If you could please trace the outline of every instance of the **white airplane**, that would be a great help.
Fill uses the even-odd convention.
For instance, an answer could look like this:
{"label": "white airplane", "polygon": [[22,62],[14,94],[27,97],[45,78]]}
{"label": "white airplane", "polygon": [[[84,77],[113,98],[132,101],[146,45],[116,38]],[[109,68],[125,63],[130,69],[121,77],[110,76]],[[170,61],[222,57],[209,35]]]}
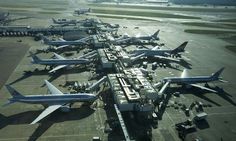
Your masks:
{"label": "white airplane", "polygon": [[181,57],[181,53],[184,52],[185,52],[185,47],[186,47],[188,43],[187,41],[181,44],[181,45],[174,49],[159,49],[159,47],[157,46],[151,49],[139,49],[135,50],[130,53],[131,59],[134,58],[135,58],[135,60],[142,57],[152,57],[164,60],[175,62],[181,62],[181,60],[176,58],[172,58],[175,57]]}
{"label": "white airplane", "polygon": [[159,39],[158,35],[160,30],[157,30],[153,35],[143,36],[131,37],[128,35],[124,35],[121,37],[110,41],[111,43],[115,45],[119,45],[133,43],[141,43],[141,40],[151,41],[152,40],[159,40]]}
{"label": "white airplane", "polygon": [[31,63],[32,62],[34,64],[46,65],[47,67],[47,65],[52,66],[57,66],[55,67],[51,70],[48,72],[50,73],[54,72],[63,68],[67,67],[71,65],[88,64],[92,62],[91,58],[95,57],[96,56],[95,52],[91,52],[78,58],[72,59],[67,59],[62,56],[61,56],[58,54],[54,53],[54,57],[55,55],[56,59],[41,59],[37,56],[34,54],[30,52],[32,59]]}
{"label": "white airplane", "polygon": [[170,84],[176,84],[190,86],[199,88],[212,92],[216,93],[218,91],[216,91],[205,86],[198,85],[197,83],[205,83],[207,85],[208,82],[216,81],[227,82],[218,76],[223,72],[224,68],[221,68],[221,69],[209,76],[195,76],[189,77],[187,74],[186,69],[183,71],[180,77],[166,77],[161,80],[161,83],[164,84],[160,91],[160,93],[163,93],[169,85]]}
{"label": "white airplane", "polygon": [[29,95],[25,96],[21,94],[16,90],[9,85],[6,85],[6,87],[9,92],[12,96],[12,98],[10,98],[8,103],[7,103],[2,106],[6,106],[12,104],[16,102],[19,102],[33,104],[42,104],[43,106],[47,106],[47,108],[30,124],[34,124],[38,122],[44,118],[58,109],[63,108],[69,108],[71,107],[67,105],[70,104],[72,104],[76,102],[87,102],[91,103],[98,99],[98,95],[96,95],[88,93],[84,93],[66,94],[62,93],[62,92],[49,82],[46,79],[45,82],[50,92],[50,95]]}
{"label": "white airplane", "polygon": [[76,10],[75,9],[74,13],[79,15],[88,13],[92,11],[91,8],[81,8]]}
{"label": "white airplane", "polygon": [[54,48],[55,50],[65,48],[71,45],[76,45],[74,46],[78,45],[76,46],[81,45],[88,45],[90,40],[91,40],[91,36],[86,37],[78,40],[72,41],[67,41],[61,38],[58,39],[60,40],[54,41],[50,40],[47,38],[43,36],[42,39],[43,37],[43,43],[48,44],[46,45],[57,46]]}

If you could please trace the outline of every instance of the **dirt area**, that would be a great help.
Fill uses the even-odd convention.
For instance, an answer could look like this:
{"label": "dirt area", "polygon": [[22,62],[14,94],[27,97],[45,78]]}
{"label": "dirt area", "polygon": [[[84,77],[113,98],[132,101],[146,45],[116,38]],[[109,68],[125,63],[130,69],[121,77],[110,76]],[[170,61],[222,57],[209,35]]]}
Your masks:
{"label": "dirt area", "polygon": [[3,85],[4,85],[8,78],[14,70],[19,63],[21,59],[22,59],[26,52],[29,48],[29,46],[25,44],[19,43],[1,42],[0,43],[0,59],[1,63],[0,76],[0,89],[1,89]]}

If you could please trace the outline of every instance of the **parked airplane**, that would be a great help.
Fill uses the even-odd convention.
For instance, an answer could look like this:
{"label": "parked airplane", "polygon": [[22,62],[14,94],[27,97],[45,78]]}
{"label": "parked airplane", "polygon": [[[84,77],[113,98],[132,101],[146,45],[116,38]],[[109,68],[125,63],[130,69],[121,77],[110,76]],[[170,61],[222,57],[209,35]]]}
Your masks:
{"label": "parked airplane", "polygon": [[130,55],[132,60],[132,58],[136,60],[142,57],[154,57],[159,59],[171,61],[176,62],[180,62],[180,60],[179,59],[171,58],[171,56],[174,57],[174,56],[177,57],[181,57],[181,56],[180,52],[181,53],[185,51],[185,48],[188,42],[186,41],[176,48],[171,50],[169,49],[160,49],[157,47],[152,48],[154,49],[139,49],[132,51]]}
{"label": "parked airplane", "polygon": [[185,48],[188,43],[187,41],[181,44],[181,45],[174,49],[159,49],[159,46],[155,47],[151,49],[139,49],[135,50],[130,54],[132,54],[136,55],[134,56],[139,55],[144,53],[147,56],[170,56],[174,57],[174,56],[178,57],[181,55],[179,54],[185,51]]}
{"label": "parked airplane", "polygon": [[59,49],[64,48],[69,46],[72,45],[88,45],[91,39],[91,36],[86,37],[78,40],[72,41],[67,41],[61,38],[60,37],[58,41],[54,41],[50,40],[47,38],[43,36],[43,42],[48,45],[54,46],[58,46],[54,49],[58,48],[56,49]]}
{"label": "parked airplane", "polygon": [[159,39],[158,35],[160,30],[156,31],[153,35],[145,36],[135,37],[131,37],[128,35],[123,35],[122,37],[112,40],[110,40],[111,43],[117,45],[128,43],[140,43],[142,39],[143,40],[148,41],[155,40],[159,40]]}
{"label": "parked airplane", "polygon": [[[223,80],[219,77],[222,72],[223,72],[224,68],[221,68],[221,69],[214,73],[210,76],[193,76],[191,77],[187,76],[187,74],[186,70],[183,71],[181,76],[179,77],[167,77],[162,79],[162,84],[164,84],[162,88],[161,89],[162,92],[167,88],[169,84],[175,84],[191,86],[203,89],[212,92],[216,93],[216,91],[207,87],[206,88],[208,82],[216,81],[227,82]],[[206,86],[197,85],[196,83],[205,83],[206,85]]]}
{"label": "parked airplane", "polygon": [[59,24],[63,26],[70,25],[75,25],[79,22],[77,20],[73,20],[61,19],[56,19],[52,18],[54,24]]}
{"label": "parked airplane", "polygon": [[91,12],[91,8],[81,8],[79,9],[74,11],[74,13],[80,15],[81,14],[85,14]]}
{"label": "parked airplane", "polygon": [[6,106],[12,104],[16,102],[19,102],[33,104],[42,104],[43,106],[47,106],[47,108],[30,124],[34,124],[38,122],[47,116],[55,111],[60,108],[64,109],[67,108],[67,109],[71,107],[67,105],[69,104],[70,105],[76,102],[87,102],[91,103],[95,101],[98,97],[98,95],[96,95],[88,93],[84,93],[66,94],[62,93],[62,92],[49,82],[46,79],[45,82],[51,94],[49,95],[29,95],[25,96],[13,88],[9,85],[6,85],[6,87],[9,92],[12,96],[12,98],[10,98],[8,103],[7,103],[2,106]]}
{"label": "parked airplane", "polygon": [[83,57],[78,58],[74,59],[67,59],[55,53],[54,54],[56,58],[57,59],[41,59],[34,54],[30,52],[30,53],[32,57],[32,63],[35,64],[54,66],[57,66],[48,72],[51,73],[63,68],[67,67],[71,65],[87,64],[91,62],[91,60]]}

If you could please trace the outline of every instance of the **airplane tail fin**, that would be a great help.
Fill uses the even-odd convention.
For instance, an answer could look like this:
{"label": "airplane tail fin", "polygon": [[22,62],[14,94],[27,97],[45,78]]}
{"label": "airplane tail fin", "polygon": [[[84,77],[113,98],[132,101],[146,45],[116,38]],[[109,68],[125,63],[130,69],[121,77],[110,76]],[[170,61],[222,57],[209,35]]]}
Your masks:
{"label": "airplane tail fin", "polygon": [[57,22],[53,17],[52,20],[54,24],[57,23]]}
{"label": "airplane tail fin", "polygon": [[4,86],[6,87],[6,88],[12,96],[14,98],[25,97],[16,90],[9,85]]}
{"label": "airplane tail fin", "polygon": [[40,62],[42,60],[40,58],[31,52],[30,51],[31,58],[32,56],[32,61],[30,61],[34,64],[36,64]]}
{"label": "airplane tail fin", "polygon": [[216,72],[212,74],[211,78],[215,79],[219,79],[219,77],[223,71],[224,69],[224,67],[221,68],[221,69]]}
{"label": "airplane tail fin", "polygon": [[185,42],[181,44],[181,45],[176,48],[172,50],[172,54],[176,54],[180,52],[184,52],[185,50],[185,48],[188,43],[188,41]]}
{"label": "airplane tail fin", "polygon": [[159,40],[158,33],[159,35],[160,30],[157,30],[152,36],[153,39]]}

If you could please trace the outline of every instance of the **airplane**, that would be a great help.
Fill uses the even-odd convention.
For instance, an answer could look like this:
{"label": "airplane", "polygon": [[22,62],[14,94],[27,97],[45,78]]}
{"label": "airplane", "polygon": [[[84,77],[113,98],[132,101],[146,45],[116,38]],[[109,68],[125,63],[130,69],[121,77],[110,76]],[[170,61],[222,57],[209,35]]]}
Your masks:
{"label": "airplane", "polygon": [[[206,83],[214,81],[226,82],[226,81],[219,77],[223,71],[224,69],[224,67],[223,67],[216,72],[209,76],[195,76],[189,77],[187,74],[186,69],[183,71],[180,77],[166,77],[161,80],[161,83],[164,84],[162,88],[161,87],[161,92],[164,92],[165,90],[169,85],[170,84],[176,84],[190,86],[199,88],[212,92],[216,93],[218,92],[214,90],[207,87],[205,87],[209,85]],[[205,83],[205,86],[198,85],[197,83]]]}
{"label": "airplane", "polygon": [[61,69],[67,67],[71,65],[86,64],[92,63],[91,62],[91,58],[88,58],[88,56],[90,56],[94,57],[94,54],[88,54],[90,55],[85,56],[85,55],[78,58],[72,59],[67,59],[55,53],[54,54],[56,58],[57,59],[41,59],[37,56],[31,52],[30,52],[32,59],[31,63],[34,64],[46,65],[47,67],[47,65],[52,66],[57,66],[48,72],[51,73]]}
{"label": "airplane", "polygon": [[159,46],[157,46],[151,49],[139,49],[135,50],[130,54],[132,54],[136,55],[134,56],[139,55],[144,53],[147,56],[165,56],[180,57],[180,53],[185,52],[185,47],[187,46],[188,42],[188,41],[185,42],[181,44],[181,45],[174,49],[159,49]]}
{"label": "airplane", "polygon": [[[2,106],[7,106],[16,102],[19,102],[31,104],[41,104],[45,107],[48,107],[30,124],[34,124],[38,122],[44,118],[58,109],[67,109],[67,112],[69,109],[71,104],[75,103],[76,102],[86,102],[91,103],[95,101],[98,97],[100,95],[96,95],[88,93],[83,93],[67,94],[63,93],[53,85],[49,82],[46,79],[45,82],[47,87],[50,92],[50,95],[29,95],[25,96],[20,93],[9,85],[6,85],[6,87],[9,92],[12,96],[13,97],[9,99],[8,103],[7,103]],[[69,103],[69,107],[68,105]]]}
{"label": "airplane", "polygon": [[63,26],[70,25],[75,25],[79,22],[77,20],[73,20],[61,19],[56,19],[52,18],[52,20],[54,24],[58,24]]}
{"label": "airplane", "polygon": [[181,57],[181,56],[180,52],[181,53],[185,51],[185,48],[188,43],[187,41],[181,44],[181,45],[174,49],[159,49],[159,47],[158,46],[151,49],[140,49],[134,50],[130,53],[131,59],[137,60],[138,59],[142,57],[153,57],[158,59],[171,61],[174,62],[181,62],[181,60],[180,59],[176,59],[172,57]]}
{"label": "airplane", "polygon": [[91,8],[81,8],[79,9],[74,11],[74,13],[80,15],[80,14],[84,14],[88,13],[92,11]]}
{"label": "airplane", "polygon": [[117,45],[129,43],[141,43],[142,40],[148,41],[159,40],[159,39],[158,35],[160,30],[159,30],[157,31],[153,34],[153,35],[136,37],[131,37],[128,35],[123,35],[122,37],[115,39],[110,40],[111,43],[115,45]]}
{"label": "airplane", "polygon": [[67,47],[71,45],[88,45],[90,40],[91,40],[91,36],[86,37],[78,40],[72,41],[67,41],[61,38],[58,39],[60,40],[54,41],[50,40],[47,38],[43,36],[42,39],[43,37],[43,43],[48,44],[46,45],[56,46],[58,46],[54,48],[57,49],[59,49]]}

